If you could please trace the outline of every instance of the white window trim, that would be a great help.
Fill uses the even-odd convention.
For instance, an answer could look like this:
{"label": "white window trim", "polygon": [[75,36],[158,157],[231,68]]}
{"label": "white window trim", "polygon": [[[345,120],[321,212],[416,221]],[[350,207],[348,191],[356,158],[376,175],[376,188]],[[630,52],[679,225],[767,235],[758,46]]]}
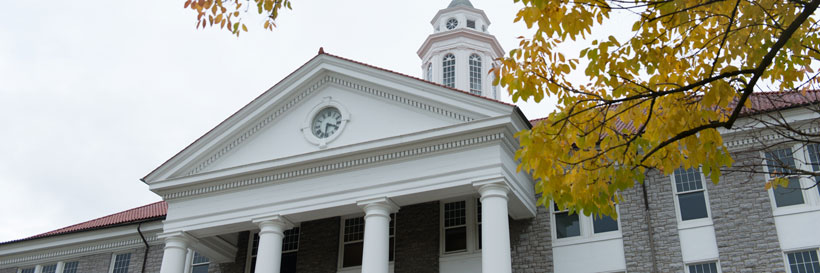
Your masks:
{"label": "white window trim", "polygon": [[[56,264],[56,268],[55,272],[58,273],[62,273],[65,269],[65,267],[66,261],[59,261],[55,262],[50,262],[34,265],[23,266],[19,266],[16,272],[18,273],[22,273],[22,270],[25,269],[34,267],[35,269],[35,273],[42,273],[43,267],[46,265]],[[78,262],[78,260],[70,260],[67,262]],[[121,254],[123,253],[118,253]]]}
{"label": "white window trim", "polygon": [[[130,258],[129,256],[129,263],[128,267],[130,270],[131,264],[131,262],[134,254],[129,251],[120,251],[122,252],[118,252],[112,253],[111,258],[110,264],[109,266],[108,273],[113,273],[114,268],[117,254],[118,255],[125,254],[132,254]],[[40,272],[35,272],[38,273],[42,273]]]}
{"label": "white window trim", "polygon": [[712,259],[708,259],[706,260],[689,262],[684,264],[684,267],[685,273],[693,273],[689,271],[689,266],[692,265],[708,263],[714,263],[716,264],[716,268],[718,273],[722,273],[721,265],[720,264],[719,260]]}
{"label": "white window trim", "polygon": [[22,273],[23,270],[26,269],[33,267],[34,267],[34,273],[41,273],[42,271],[42,265],[37,264],[39,265],[34,265],[24,266],[18,267],[17,273]]}
{"label": "white window trim", "polygon": [[[550,225],[552,242],[552,246],[556,247],[580,244],[618,239],[622,238],[622,222],[617,218],[618,230],[598,233],[594,233],[593,220],[592,215],[588,216],[584,215],[581,211],[576,212],[579,217],[579,221],[580,235],[566,238],[557,238],[555,214],[554,206],[554,202],[550,201],[549,203]],[[619,210],[619,206],[616,206],[616,211],[620,215]]]}
{"label": "white window trim", "polygon": [[[343,267],[344,249],[344,223],[346,219],[355,218],[361,218],[366,215],[362,213],[358,213],[340,217],[340,221],[338,241],[337,273],[350,273],[361,272],[361,265],[348,267]],[[389,272],[393,272],[395,257],[395,246],[394,249],[394,261],[389,261]],[[396,214],[394,221],[394,225],[397,224],[398,218]],[[395,233],[398,230],[395,230],[392,236],[395,244]],[[363,237],[362,242],[365,241]]]}
{"label": "white window trim", "polygon": [[[804,202],[801,204],[782,207],[777,207],[773,189],[768,189],[768,193],[770,201],[770,205],[773,211],[773,216],[780,216],[807,212],[820,210],[820,196],[815,191],[809,190],[801,190]],[[810,170],[811,166],[805,163],[809,161],[808,154],[808,150],[803,147],[806,144],[792,144],[794,145],[778,147],[775,149],[791,149],[794,159],[796,168]],[[763,160],[764,176],[767,182],[773,178],[769,174],[769,170],[768,163],[766,159],[766,151],[760,151],[760,155]],[[806,188],[813,185],[812,177],[800,176],[799,180],[801,188]]]}
{"label": "white window trim", "polygon": [[681,193],[677,193],[676,181],[674,176],[674,172],[670,175],[670,179],[672,187],[675,210],[676,210],[676,217],[679,230],[713,225],[711,208],[706,179],[701,169],[698,166],[697,171],[701,178],[702,190],[704,193],[704,197],[706,205],[707,217],[705,218],[686,220],[682,220],[682,216],[680,206],[678,195],[681,194],[696,192],[697,191],[689,191]]}
{"label": "white window trim", "polygon": [[782,252],[782,256],[786,270],[787,273],[795,273],[791,271],[791,269],[790,264],[788,258],[788,254],[792,253],[813,251],[817,252],[818,258],[820,258],[820,248],[816,247],[814,248],[802,248],[793,250],[785,251]]}
{"label": "white window trim", "polygon": [[[440,241],[439,254],[441,258],[452,256],[471,255],[482,252],[478,247],[478,240],[479,232],[477,229],[477,204],[478,196],[471,195],[470,196],[440,200],[439,216],[439,237]],[[466,250],[462,251],[445,252],[445,244],[444,207],[445,203],[458,202],[460,201],[465,201],[466,225],[467,239],[466,246]]]}

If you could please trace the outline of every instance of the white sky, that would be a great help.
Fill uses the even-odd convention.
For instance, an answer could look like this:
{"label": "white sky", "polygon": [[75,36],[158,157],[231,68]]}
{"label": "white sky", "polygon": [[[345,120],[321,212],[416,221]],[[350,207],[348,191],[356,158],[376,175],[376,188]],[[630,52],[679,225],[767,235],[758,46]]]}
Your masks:
{"label": "white sky", "polygon": [[[292,10],[282,15],[274,32],[263,31],[255,18],[247,21],[252,30],[236,38],[223,31],[195,29],[195,13],[182,8],[183,0],[99,1],[51,1],[8,1],[0,11],[0,141],[3,145],[0,155],[0,242],[26,237],[160,200],[139,179],[314,56],[320,46],[330,53],[410,75],[421,76],[421,64],[415,51],[433,30],[429,22],[438,10],[446,7],[450,0],[387,1],[383,0],[323,1],[296,0]],[[527,33],[523,24],[513,24],[514,15],[520,7],[510,1],[472,0],[475,7],[485,10],[492,23],[489,29],[507,51],[518,45],[516,37]],[[529,118],[543,117],[551,111],[553,102],[518,104]]]}

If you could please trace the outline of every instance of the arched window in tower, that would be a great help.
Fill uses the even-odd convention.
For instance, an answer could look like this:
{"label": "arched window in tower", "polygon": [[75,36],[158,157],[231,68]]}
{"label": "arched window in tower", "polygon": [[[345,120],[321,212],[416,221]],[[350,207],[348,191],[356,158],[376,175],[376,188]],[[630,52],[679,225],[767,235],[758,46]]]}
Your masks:
{"label": "arched window in tower", "polygon": [[430,81],[432,81],[432,63],[428,63],[426,73],[425,80]]}
{"label": "arched window in tower", "polygon": [[442,63],[442,84],[448,87],[455,88],[455,56],[452,54],[448,54],[444,56]]}
{"label": "arched window in tower", "polygon": [[480,56],[476,54],[472,54],[469,58],[469,66],[470,92],[477,95],[481,95],[481,90],[482,82],[481,84],[482,68],[481,70],[482,65]]}

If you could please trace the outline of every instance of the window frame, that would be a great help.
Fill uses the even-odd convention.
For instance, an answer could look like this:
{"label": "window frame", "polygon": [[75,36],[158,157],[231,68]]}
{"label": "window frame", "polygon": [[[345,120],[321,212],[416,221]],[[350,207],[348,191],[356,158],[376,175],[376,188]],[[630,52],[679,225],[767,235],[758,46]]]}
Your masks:
{"label": "window frame", "polygon": [[[479,197],[474,195],[447,199],[439,201],[439,256],[445,257],[476,254],[481,252],[481,248],[479,248],[479,240],[480,232],[478,229],[480,223],[477,222],[478,212],[477,213]],[[460,202],[465,201],[466,250],[458,251],[445,252],[445,220],[444,216],[445,206],[446,203]]]}
{"label": "window frame", "polygon": [[[678,192],[677,189],[676,180],[674,171],[669,175],[671,184],[678,227],[678,229],[685,229],[697,227],[713,225],[711,208],[706,179],[700,167],[693,167],[700,176],[702,189],[698,190],[693,190],[682,192]],[[684,220],[682,218],[682,211],[680,205],[679,196],[683,194],[694,193],[703,191],[707,217],[703,218]]]}
{"label": "window frame", "polygon": [[[454,53],[445,53],[441,60],[442,68],[442,77],[441,84],[447,87],[456,88],[456,83],[457,73],[456,69],[457,59]],[[448,56],[452,56],[451,66],[447,64],[451,62],[448,60]],[[451,76],[452,77],[448,78],[448,67],[451,67],[450,72]],[[451,83],[453,85],[448,85],[448,79],[452,80]]]}
{"label": "window frame", "polygon": [[425,74],[426,78],[425,80],[432,82],[433,80],[433,67],[432,62],[428,62],[426,66],[427,70]]}
{"label": "window frame", "polygon": [[128,262],[128,266],[126,267],[126,271],[127,273],[131,266],[131,262],[133,254],[134,253],[126,251],[124,252],[118,252],[112,253],[108,273],[114,273],[116,260],[116,257],[120,255],[128,254],[129,255]]}
{"label": "window frame", "polygon": [[470,94],[479,95],[483,95],[483,85],[482,81],[483,71],[483,66],[482,57],[476,53],[471,53],[468,58],[469,87]]}
{"label": "window frame", "polygon": [[[211,263],[210,259],[206,256],[202,255],[196,251],[191,249],[190,251],[189,249],[190,257],[191,255],[189,268],[186,272],[193,273],[194,267],[204,265],[208,265],[208,269],[209,268]],[[196,260],[196,256],[198,255],[207,259],[208,259],[207,262],[203,262],[197,263]]]}
{"label": "window frame", "polygon": [[[364,224],[366,227],[366,223],[364,217],[365,215],[361,213],[357,213],[340,217],[340,221],[338,241],[337,272],[357,272],[361,269],[361,265],[344,267],[344,230],[345,220],[355,218],[362,218]],[[392,227],[394,232],[391,236],[388,230],[389,237],[388,241],[392,241],[394,246],[392,255],[394,259],[389,261],[390,272],[394,271],[393,270],[393,266],[395,259],[395,245],[396,223],[398,219],[397,213],[391,213]],[[364,233],[360,242],[364,243]],[[363,229],[363,233],[367,230]],[[388,249],[389,247],[389,242],[388,243]],[[390,254],[387,256],[391,256]]]}
{"label": "window frame", "polygon": [[[770,201],[770,205],[773,211],[774,216],[778,216],[804,212],[820,210],[820,193],[810,190],[800,190],[803,198],[803,203],[788,206],[778,207],[775,197],[773,188],[767,190]],[[767,150],[759,152],[762,159],[763,164],[764,179],[767,181],[771,180],[772,176],[769,172],[769,165],[766,156],[767,152],[784,149],[790,149],[797,169],[809,170],[813,167],[809,163],[809,152],[805,143],[797,143],[796,144],[777,146]],[[813,185],[813,181],[814,177],[810,177],[805,175],[796,175],[800,184],[801,189]]]}
{"label": "window frame", "polygon": [[719,260],[705,260],[701,261],[698,261],[686,263],[684,263],[684,267],[685,273],[692,273],[689,268],[691,266],[699,265],[704,264],[709,264],[714,263],[716,266],[717,273],[722,273],[722,271]]}
{"label": "window frame", "polygon": [[784,264],[787,273],[796,273],[791,270],[791,265],[789,261],[788,256],[789,254],[798,253],[809,252],[814,251],[819,259],[820,259],[820,249],[816,248],[808,248],[810,249],[805,249],[789,251],[784,251],[783,254]]}
{"label": "window frame", "polygon": [[[593,225],[594,215],[584,215],[582,211],[577,211],[573,213],[578,215],[580,235],[576,236],[563,238],[557,238],[555,214],[564,212],[567,210],[557,211],[555,209],[555,204],[551,199],[549,203],[550,227],[550,231],[553,247],[557,247],[578,244],[609,240],[622,238],[622,224],[619,219],[615,219],[617,223],[618,229],[613,231],[599,232],[595,234]],[[620,216],[620,206],[616,206],[616,211]]]}

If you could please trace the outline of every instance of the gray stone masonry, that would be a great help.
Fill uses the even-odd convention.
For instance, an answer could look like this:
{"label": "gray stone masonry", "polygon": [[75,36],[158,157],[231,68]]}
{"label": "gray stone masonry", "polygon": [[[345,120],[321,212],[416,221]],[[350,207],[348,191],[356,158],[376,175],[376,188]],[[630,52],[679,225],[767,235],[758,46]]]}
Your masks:
{"label": "gray stone masonry", "polygon": [[519,220],[510,220],[511,253],[513,272],[520,273],[536,273],[553,272],[552,249],[550,227],[550,218],[549,211],[543,206],[539,206],[537,210],[535,218]]}
{"label": "gray stone masonry", "polygon": [[[765,178],[762,174],[752,176],[748,173],[736,172],[732,173],[723,173],[719,185],[714,185],[708,178],[706,182],[710,203],[721,267],[723,272],[785,272],[785,267],[778,239],[769,196],[764,186]],[[759,164],[760,158],[757,151],[733,154],[735,161],[734,166],[740,166],[750,162]]]}
{"label": "gray stone masonry", "polygon": [[336,272],[338,267],[338,256],[339,240],[340,218],[338,217],[323,219],[301,223],[299,249],[297,256],[297,272],[302,273],[321,273]]}
{"label": "gray stone masonry", "polygon": [[17,273],[17,268],[15,267],[11,268],[8,268],[0,269],[0,273]]}
{"label": "gray stone masonry", "polygon": [[439,272],[439,236],[440,228],[438,219],[440,211],[439,202],[431,202],[401,207],[396,217],[395,239],[394,266],[395,273],[435,273]]}
{"label": "gray stone masonry", "polygon": [[[637,184],[622,193],[625,200],[621,201],[619,209],[619,219],[622,230],[627,271],[632,273],[647,272],[684,272],[680,242],[678,234],[676,214],[671,178],[654,171],[648,175],[645,181],[649,206],[648,219],[641,185]],[[653,255],[657,267],[653,269]],[[650,242],[654,245],[654,256]],[[648,223],[651,218],[651,230]]]}

